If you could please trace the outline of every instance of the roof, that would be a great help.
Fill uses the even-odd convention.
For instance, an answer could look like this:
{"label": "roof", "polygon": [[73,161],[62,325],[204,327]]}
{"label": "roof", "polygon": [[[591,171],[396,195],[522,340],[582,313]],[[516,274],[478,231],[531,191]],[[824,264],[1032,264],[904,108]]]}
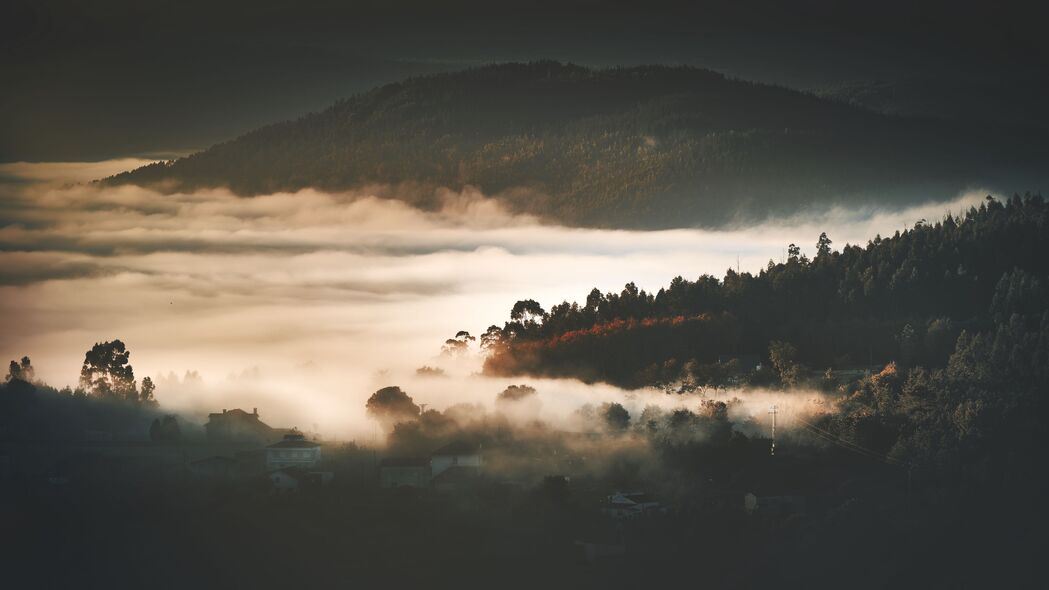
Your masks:
{"label": "roof", "polygon": [[243,418],[259,420],[258,414],[253,413],[249,413],[241,409],[237,408],[235,409],[227,410],[222,412],[210,413],[208,418],[218,417],[235,418]]}
{"label": "roof", "polygon": [[432,453],[433,456],[471,455],[480,453],[479,445],[463,441],[454,441],[439,448]]}
{"label": "roof", "polygon": [[422,457],[385,457],[380,462],[380,467],[428,467],[430,462],[428,458]]}
{"label": "roof", "polygon": [[608,497],[608,503],[613,504],[626,505],[630,505],[652,503],[657,503],[657,501],[644,492],[618,492]]}
{"label": "roof", "polygon": [[436,476],[432,480],[435,485],[440,484],[452,484],[465,481],[472,480],[478,477],[480,473],[480,468],[473,466],[453,466],[441,472]]}
{"label": "roof", "polygon": [[321,446],[320,444],[312,441],[300,440],[282,440],[280,442],[268,445],[267,448],[316,448]]}

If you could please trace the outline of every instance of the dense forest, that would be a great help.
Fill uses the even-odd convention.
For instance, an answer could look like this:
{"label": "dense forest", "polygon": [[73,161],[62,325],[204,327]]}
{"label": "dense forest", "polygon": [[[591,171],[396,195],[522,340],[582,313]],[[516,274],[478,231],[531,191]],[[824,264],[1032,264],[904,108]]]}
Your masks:
{"label": "dense forest", "polygon": [[889,115],[784,88],[732,79],[702,68],[654,66],[598,69],[548,62],[486,66],[454,73],[412,78],[343,100],[325,111],[263,128],[182,159],[158,163],[106,179],[106,183],[151,185],[169,191],[225,186],[242,195],[315,188],[333,190],[386,186],[378,192],[425,208],[439,205],[433,188],[474,186],[515,210],[574,225],[630,227],[713,226],[737,219],[756,219],[830,202],[897,204],[933,195],[945,197],[972,186],[998,187],[1004,181],[1035,186],[1044,178],[1045,140],[1036,130],[1022,132],[988,124]]}
{"label": "dense forest", "polygon": [[[1044,312],[1049,263],[1043,254],[1049,247],[1049,207],[1041,196],[1026,195],[1001,202],[990,197],[958,218],[950,215],[937,222],[919,221],[914,227],[890,237],[876,237],[865,246],[847,245],[838,252],[827,234],[819,236],[811,259],[792,243],[785,262],[770,264],[755,274],[729,269],[722,280],[706,274],[693,281],[679,277],[654,294],[628,283],[620,293],[591,292],[583,303],[563,302],[546,311],[535,300],[518,301],[503,327],[492,326],[481,339],[489,352],[485,371],[497,375],[569,376],[633,387],[686,381],[716,387],[731,378],[767,379],[779,356],[789,356],[792,363],[815,370],[867,368],[893,361],[907,365],[944,366],[959,341],[993,329],[1016,313]],[[753,371],[762,361],[766,371]]]}
{"label": "dense forest", "polygon": [[792,244],[788,260],[753,274],[730,271],[722,281],[706,275],[693,282],[678,278],[669,287],[651,295],[628,285],[621,294],[592,292],[584,305],[563,303],[546,312],[533,300],[518,301],[503,329],[493,326],[481,338],[488,352],[485,371],[497,375],[571,376],[634,387],[656,385],[678,393],[756,386],[805,392],[820,388],[837,399],[837,410],[806,426],[813,436],[903,469],[918,469],[932,486],[948,491],[953,503],[973,494],[1007,494],[1009,489],[1043,490],[1046,481],[1035,454],[1045,428],[1039,424],[1049,386],[1049,267],[1044,255],[1049,245],[1049,207],[1042,197],[1029,195],[1000,202],[991,198],[959,219],[950,216],[936,223],[921,222],[894,236],[835,251],[826,235],[820,236],[815,257],[809,260]]}

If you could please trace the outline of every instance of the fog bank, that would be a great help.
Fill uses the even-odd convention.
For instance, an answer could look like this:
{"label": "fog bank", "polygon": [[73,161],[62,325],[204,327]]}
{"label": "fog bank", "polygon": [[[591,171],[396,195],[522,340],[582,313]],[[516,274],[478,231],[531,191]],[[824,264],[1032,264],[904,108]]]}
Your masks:
{"label": "fog bank", "polygon": [[[120,338],[130,347],[137,378],[159,375],[157,397],[162,405],[198,414],[230,407],[257,407],[270,424],[316,428],[333,437],[367,436],[374,430],[364,417],[364,400],[379,387],[399,384],[417,400],[440,409],[457,402],[491,403],[508,382],[473,376],[478,359],[452,363],[439,356],[441,343],[461,329],[480,334],[489,324],[505,322],[515,300],[533,298],[547,308],[564,300],[582,301],[591,288],[619,291],[627,281],[654,292],[678,275],[693,279],[706,272],[721,277],[728,267],[755,272],[795,243],[812,256],[818,234],[825,230],[838,248],[909,227],[920,219],[935,220],[978,203],[987,193],[975,190],[951,201],[896,211],[831,209],[764,224],[716,231],[684,230],[642,232],[565,228],[510,214],[474,190],[439,192],[440,210],[427,212],[365,192],[332,194],[311,190],[241,199],[222,189],[167,195],[137,187],[106,188],[77,182],[130,166],[123,161],[86,164],[0,164],[0,305],[0,352],[4,360],[30,355],[39,377],[54,385],[75,384],[84,352],[95,342]],[[525,380],[539,390],[550,419],[584,403],[622,400],[638,411],[661,396],[569,382]],[[413,373],[418,366],[446,364],[449,378],[421,378]],[[189,384],[165,376],[196,372]]]}

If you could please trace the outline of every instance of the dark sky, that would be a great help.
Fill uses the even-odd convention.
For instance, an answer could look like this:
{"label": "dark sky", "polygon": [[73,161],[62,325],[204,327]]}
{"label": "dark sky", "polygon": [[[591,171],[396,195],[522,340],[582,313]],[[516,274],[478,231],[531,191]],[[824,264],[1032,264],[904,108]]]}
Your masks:
{"label": "dark sky", "polygon": [[740,77],[810,89],[855,82],[917,80],[926,86],[980,85],[995,104],[979,103],[969,111],[1013,111],[1007,96],[1021,88],[1040,89],[1048,62],[1045,30],[1049,9],[1032,3],[880,2],[745,0],[727,3],[702,2],[566,0],[527,3],[406,1],[255,1],[6,0],[0,10],[0,73],[5,81],[0,100],[0,160],[80,160],[201,148],[262,124],[322,108],[336,99],[401,77],[496,61],[550,58],[590,65],[684,63],[713,68]]}

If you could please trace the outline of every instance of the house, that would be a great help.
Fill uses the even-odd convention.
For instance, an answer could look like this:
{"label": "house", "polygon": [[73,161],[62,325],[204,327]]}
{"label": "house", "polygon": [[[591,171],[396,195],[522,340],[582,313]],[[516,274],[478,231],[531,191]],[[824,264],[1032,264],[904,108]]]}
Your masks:
{"label": "house", "polygon": [[320,444],[306,439],[301,433],[293,432],[285,435],[282,441],[266,446],[266,464],[267,470],[276,470],[289,467],[311,468],[320,461],[321,453]]}
{"label": "house", "polygon": [[455,465],[445,469],[433,477],[431,484],[434,490],[441,492],[448,493],[465,491],[477,485],[480,478],[480,470],[479,466],[467,465]]}
{"label": "house", "polygon": [[431,480],[430,459],[423,457],[386,457],[380,463],[380,487],[385,489],[390,488],[406,487],[423,488],[428,486]]}
{"label": "house", "polygon": [[260,420],[257,408],[253,408],[253,412],[249,413],[240,409],[224,410],[220,413],[211,413],[205,426],[206,436],[210,442],[244,442],[267,443],[273,440],[276,434],[272,428]]}
{"label": "house", "polygon": [[745,493],[744,498],[744,510],[750,514],[764,514],[772,516],[787,516],[796,514],[801,515],[806,513],[806,502],[804,496],[794,495],[779,495],[759,496],[753,493]]}
{"label": "house", "polygon": [[308,488],[313,488],[328,484],[333,480],[333,472],[327,472],[309,471],[299,467],[286,467],[271,472],[267,474],[271,487],[271,491],[278,493],[293,493]]}
{"label": "house", "polygon": [[431,470],[431,476],[435,479],[443,472],[453,467],[471,467],[479,470],[482,466],[483,462],[479,446],[462,441],[455,441],[440,448],[432,453],[430,462]]}
{"label": "house", "polygon": [[615,519],[633,518],[644,515],[657,514],[666,514],[666,509],[658,501],[643,492],[616,492],[607,497],[603,503],[601,509],[603,513]]}
{"label": "house", "polygon": [[278,493],[287,493],[296,492],[307,485],[309,480],[309,474],[306,470],[296,467],[288,467],[270,472],[267,476],[270,482],[272,491]]}

